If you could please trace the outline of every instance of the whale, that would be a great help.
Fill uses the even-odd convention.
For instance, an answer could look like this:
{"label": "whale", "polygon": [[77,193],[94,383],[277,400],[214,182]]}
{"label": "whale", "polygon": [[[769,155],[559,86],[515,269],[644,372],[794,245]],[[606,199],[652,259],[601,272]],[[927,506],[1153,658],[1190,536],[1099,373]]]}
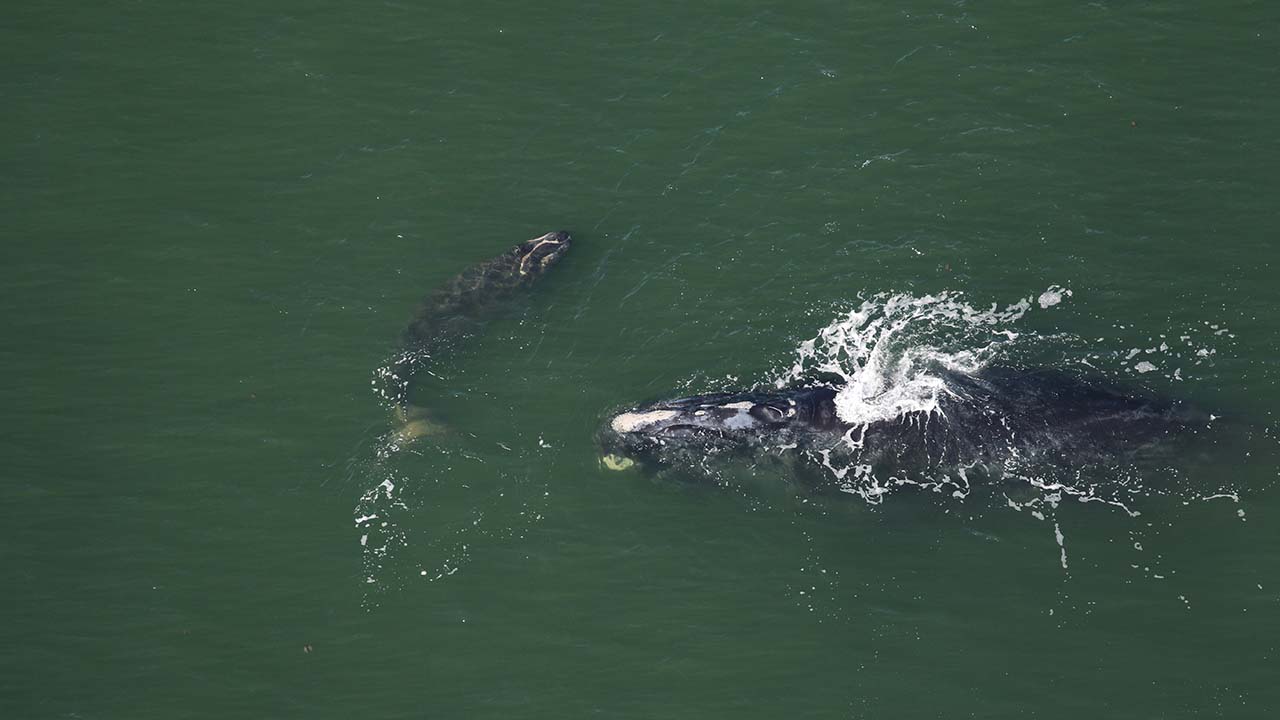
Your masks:
{"label": "whale", "polygon": [[708,457],[757,457],[763,454],[807,458],[833,469],[856,466],[885,475],[971,469],[995,474],[1014,461],[1078,467],[1094,463],[1113,463],[1161,455],[1204,428],[1206,417],[1182,403],[1115,386],[1102,379],[1079,377],[1059,370],[991,367],[973,373],[940,371],[937,375],[943,386],[935,407],[871,421],[851,422],[842,418],[837,400],[842,386],[831,381],[788,388],[711,393],[648,402],[609,414],[598,433],[602,465],[611,470],[703,465]]}
{"label": "whale", "polygon": [[419,437],[441,433],[445,427],[436,420],[422,398],[413,396],[417,379],[431,371],[432,362],[455,350],[463,341],[479,334],[486,319],[498,312],[512,299],[535,284],[564,257],[573,243],[568,231],[551,231],[516,245],[495,257],[466,269],[430,293],[420,302],[402,335],[401,348],[391,360],[376,370],[373,385],[375,392],[390,409],[395,427],[390,446],[396,448]]}
{"label": "whale", "polygon": [[526,241],[489,260],[468,268],[429,294],[416,308],[414,316],[403,333],[403,343],[407,351],[420,353],[433,351],[456,339],[468,322],[474,322],[490,314],[505,301],[534,284],[559,262],[571,247],[571,235],[565,231],[553,231]]}

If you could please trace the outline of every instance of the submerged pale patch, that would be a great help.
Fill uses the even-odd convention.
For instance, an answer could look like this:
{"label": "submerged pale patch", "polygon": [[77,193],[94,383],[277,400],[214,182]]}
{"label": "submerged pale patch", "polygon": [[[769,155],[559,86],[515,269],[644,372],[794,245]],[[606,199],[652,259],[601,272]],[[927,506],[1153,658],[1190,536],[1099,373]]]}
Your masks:
{"label": "submerged pale patch", "polygon": [[622,471],[630,468],[635,465],[635,461],[626,457],[613,454],[606,454],[601,459],[602,465],[609,470],[618,471]]}

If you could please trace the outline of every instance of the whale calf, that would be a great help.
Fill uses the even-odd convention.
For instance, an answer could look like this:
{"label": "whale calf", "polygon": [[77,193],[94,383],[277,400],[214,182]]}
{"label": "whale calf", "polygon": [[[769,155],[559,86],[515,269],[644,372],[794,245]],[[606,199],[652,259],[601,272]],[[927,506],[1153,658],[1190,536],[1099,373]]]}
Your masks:
{"label": "whale calf", "polygon": [[428,409],[411,401],[410,390],[416,375],[428,371],[433,358],[452,349],[458,342],[479,332],[483,320],[510,299],[539,280],[567,253],[572,243],[570,233],[563,231],[552,231],[519,244],[496,257],[465,270],[428,295],[418,306],[411,321],[403,333],[402,348],[389,363],[376,371],[373,382],[375,390],[392,411],[397,429],[393,435],[392,447],[440,430],[440,425],[430,419]]}
{"label": "whale calf", "polygon": [[476,320],[500,302],[533,284],[561,259],[571,246],[570,233],[563,231],[554,231],[516,245],[495,258],[472,267],[456,276],[426,297],[417,308],[413,319],[404,332],[404,344],[408,349],[429,350],[452,338],[461,320]]}

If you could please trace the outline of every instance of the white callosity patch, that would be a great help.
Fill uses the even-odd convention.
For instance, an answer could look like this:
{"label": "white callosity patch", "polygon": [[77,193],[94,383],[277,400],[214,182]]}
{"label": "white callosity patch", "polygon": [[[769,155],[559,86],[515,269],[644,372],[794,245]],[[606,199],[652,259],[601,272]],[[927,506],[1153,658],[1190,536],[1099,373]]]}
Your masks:
{"label": "white callosity patch", "polygon": [[663,410],[654,410],[645,412],[629,412],[620,414],[612,420],[611,426],[614,431],[620,433],[628,433],[640,431],[647,427],[656,423],[671,419],[679,415],[679,411]]}

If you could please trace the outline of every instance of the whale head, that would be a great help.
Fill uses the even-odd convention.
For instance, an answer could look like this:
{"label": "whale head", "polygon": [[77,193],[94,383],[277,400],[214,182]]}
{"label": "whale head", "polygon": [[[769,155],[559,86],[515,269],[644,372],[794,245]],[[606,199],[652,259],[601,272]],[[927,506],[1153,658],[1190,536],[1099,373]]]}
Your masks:
{"label": "whale head", "polygon": [[561,259],[571,245],[570,233],[563,231],[553,231],[525,242],[515,248],[516,271],[520,277],[531,279],[540,276]]}
{"label": "whale head", "polygon": [[690,455],[722,452],[754,445],[786,443],[801,437],[834,430],[840,427],[833,403],[835,391],[824,386],[781,393],[722,393],[693,396],[651,403],[612,415],[605,423],[599,435],[604,465],[611,469],[624,469],[637,464],[652,465],[667,464],[668,459],[687,460]]}

